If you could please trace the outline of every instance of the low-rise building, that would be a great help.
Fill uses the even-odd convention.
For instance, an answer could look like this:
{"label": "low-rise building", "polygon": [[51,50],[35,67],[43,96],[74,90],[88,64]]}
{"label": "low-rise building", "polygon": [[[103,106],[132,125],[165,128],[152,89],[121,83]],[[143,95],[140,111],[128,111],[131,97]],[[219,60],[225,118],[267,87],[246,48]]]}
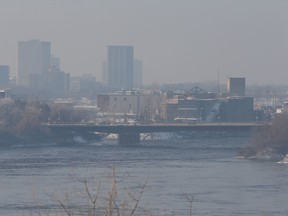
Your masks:
{"label": "low-rise building", "polygon": [[182,95],[179,95],[173,99],[166,100],[166,122],[189,122],[193,121],[202,122],[248,122],[260,120],[260,115],[254,109],[254,101],[253,97],[232,97],[222,98],[208,97],[213,94],[204,93],[206,92],[199,88],[194,88],[194,91],[189,90],[190,96],[186,93]]}
{"label": "low-rise building", "polygon": [[223,99],[221,101],[221,105],[219,111],[219,120],[223,122],[244,122],[255,121],[256,119],[255,113],[254,110],[254,102],[253,97],[231,97],[233,98],[229,98]]}
{"label": "low-rise building", "polygon": [[99,111],[105,113],[124,114],[135,114],[139,120],[141,118],[146,119],[152,119],[153,114],[159,113],[159,109],[161,108],[162,99],[162,95],[153,91],[144,91],[136,90],[128,91],[122,90],[124,91],[118,91],[108,94],[97,95],[97,106],[99,107]]}

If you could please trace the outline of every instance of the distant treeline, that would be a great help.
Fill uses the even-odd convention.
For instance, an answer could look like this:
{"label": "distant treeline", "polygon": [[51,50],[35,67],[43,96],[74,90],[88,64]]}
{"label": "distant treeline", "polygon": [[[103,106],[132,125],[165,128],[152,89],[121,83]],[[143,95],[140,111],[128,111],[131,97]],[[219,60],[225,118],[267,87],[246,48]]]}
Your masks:
{"label": "distant treeline", "polygon": [[268,158],[277,158],[286,156],[288,153],[288,113],[276,115],[272,122],[266,124],[256,129],[253,134],[253,138],[251,144],[245,148],[240,151],[240,155],[244,157]]}
{"label": "distant treeline", "polygon": [[78,122],[86,118],[86,112],[75,111],[72,106],[65,106],[52,103],[50,104],[44,102],[36,101],[29,101],[17,100],[15,101],[9,98],[0,99],[0,143],[9,143],[18,139],[22,140],[35,141],[43,140],[49,138],[49,131],[45,131],[41,126],[40,128],[41,123],[51,121],[55,122],[59,121],[64,122]]}

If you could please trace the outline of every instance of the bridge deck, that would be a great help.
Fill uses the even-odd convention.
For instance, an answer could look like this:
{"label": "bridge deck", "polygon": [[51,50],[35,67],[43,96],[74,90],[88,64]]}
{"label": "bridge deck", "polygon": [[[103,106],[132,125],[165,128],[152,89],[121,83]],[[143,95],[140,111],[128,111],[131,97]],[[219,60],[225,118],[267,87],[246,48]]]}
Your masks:
{"label": "bridge deck", "polygon": [[139,124],[135,125],[102,125],[80,124],[43,124],[42,126],[50,128],[53,131],[57,130],[66,131],[88,131],[108,133],[115,133],[119,134],[124,133],[140,133],[163,132],[168,132],[191,131],[247,131],[259,126],[263,125],[263,123],[250,122],[246,123],[239,122],[235,123],[204,123],[182,124],[157,124],[143,125]]}

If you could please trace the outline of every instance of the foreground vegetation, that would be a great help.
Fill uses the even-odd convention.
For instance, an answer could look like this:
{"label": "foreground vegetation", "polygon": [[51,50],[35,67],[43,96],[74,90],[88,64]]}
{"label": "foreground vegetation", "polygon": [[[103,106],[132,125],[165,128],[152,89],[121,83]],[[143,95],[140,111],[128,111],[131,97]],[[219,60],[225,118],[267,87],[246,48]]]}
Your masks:
{"label": "foreground vegetation", "polygon": [[[79,179],[75,179],[82,187],[73,190],[69,192],[59,194],[55,193],[51,194],[50,196],[56,207],[52,209],[46,209],[42,207],[46,205],[45,204],[37,209],[36,215],[59,215],[63,216],[65,215],[70,216],[75,215],[84,216],[123,216],[144,215],[148,216],[155,215],[146,204],[142,202],[143,195],[147,188],[147,182],[143,183],[132,183],[127,181],[130,177],[128,174],[124,176],[118,176],[116,173],[115,168],[111,168],[106,177],[99,179],[92,177],[81,180]],[[193,196],[184,195],[184,202],[187,202],[187,210],[187,215],[192,216],[192,210]],[[171,215],[171,210],[169,214],[164,212],[160,215]]]}
{"label": "foreground vegetation", "polygon": [[258,128],[254,131],[251,144],[245,148],[240,151],[240,155],[244,157],[254,157],[259,158],[280,159],[284,157],[288,154],[288,114],[286,113],[277,115],[268,125],[268,123]]}

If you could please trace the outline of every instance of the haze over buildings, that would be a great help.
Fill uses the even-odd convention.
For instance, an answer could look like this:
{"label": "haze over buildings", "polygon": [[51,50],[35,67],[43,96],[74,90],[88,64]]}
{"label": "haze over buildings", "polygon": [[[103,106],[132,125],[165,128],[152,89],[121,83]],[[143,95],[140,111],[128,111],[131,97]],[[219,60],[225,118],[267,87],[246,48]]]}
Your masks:
{"label": "haze over buildings", "polygon": [[9,82],[10,72],[10,67],[7,65],[0,65],[0,88],[3,87],[1,88],[8,86]]}
{"label": "haze over buildings", "polygon": [[108,81],[108,85],[112,87],[113,88],[120,88],[128,89],[133,87],[134,64],[134,51],[133,46],[108,46],[108,59],[107,63]]}
{"label": "haze over buildings", "polygon": [[245,79],[243,76],[242,78],[230,77],[227,82],[227,91],[230,96],[245,96]]}
{"label": "haze over buildings", "polygon": [[60,58],[53,55],[51,55],[51,41],[30,40],[28,41],[18,41],[18,85],[21,87],[31,88],[34,92],[45,91],[51,96],[62,96],[69,91],[70,75],[60,69]]}
{"label": "haze over buildings", "polygon": [[233,1],[229,0],[206,1],[200,0],[185,0],[181,1],[161,0],[154,1],[150,0],[135,1],[131,0],[111,1],[79,0],[42,1],[32,0],[2,0],[0,11],[0,25],[4,27],[1,32],[0,47],[0,65],[10,65],[10,76],[16,76],[18,71],[17,50],[17,42],[37,38],[42,41],[50,41],[53,46],[53,53],[61,57],[61,66],[73,76],[84,74],[94,74],[97,80],[101,80],[102,61],[106,59],[107,44],[131,44],[134,48],[134,55],[145,63],[145,73],[143,70],[143,84],[150,84],[154,82],[163,83],[196,82],[208,80],[217,80],[217,72],[219,67],[220,75],[220,82],[225,83],[228,77],[246,77],[248,84],[284,84],[288,78],[288,68],[287,59],[288,41],[287,14],[288,1],[254,0]]}
{"label": "haze over buildings", "polygon": [[34,87],[43,85],[43,79],[45,74],[48,70],[50,66],[51,56],[51,43],[46,41],[31,40],[29,41],[19,41],[18,44],[18,84],[22,86],[29,87]]}
{"label": "haze over buildings", "polygon": [[107,60],[102,63],[102,82],[113,89],[129,89],[142,86],[142,62],[134,58],[134,47],[132,46],[115,45],[111,46],[111,45],[107,47]]}
{"label": "haze over buildings", "polygon": [[142,61],[138,60],[139,59],[134,59],[134,72],[133,79],[134,87],[141,87],[142,85],[142,77],[143,65]]}

